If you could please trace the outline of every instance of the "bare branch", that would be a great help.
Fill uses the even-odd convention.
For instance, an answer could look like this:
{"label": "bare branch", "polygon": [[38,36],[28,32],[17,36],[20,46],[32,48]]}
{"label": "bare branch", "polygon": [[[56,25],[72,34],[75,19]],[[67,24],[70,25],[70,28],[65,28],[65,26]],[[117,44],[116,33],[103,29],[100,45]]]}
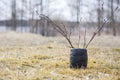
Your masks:
{"label": "bare branch", "polygon": [[66,28],[65,23],[64,25],[62,21],[62,24],[64,28],[65,33],[68,34],[68,32]]}
{"label": "bare branch", "polygon": [[65,37],[66,35],[62,33],[59,29],[55,27],[54,29],[60,33],[61,35]]}
{"label": "bare branch", "polygon": [[85,25],[85,30],[84,37],[84,41],[83,48],[85,48],[86,42],[86,27]]}
{"label": "bare branch", "polygon": [[[36,13],[40,16],[38,17],[43,18],[47,20],[53,24],[54,26],[55,24],[54,29],[60,33],[68,42],[69,43],[71,48],[75,48],[74,47],[69,37],[68,38],[69,35],[67,31],[68,30],[64,30],[58,25],[47,16],[43,15],[44,14],[39,14],[37,10]],[[63,24],[64,29],[66,29],[66,26]]]}
{"label": "bare branch", "polygon": [[87,44],[85,48],[87,48],[96,35],[98,33],[99,33],[106,23],[107,23],[108,19],[105,21],[104,22],[101,27],[98,28],[94,33],[90,40]]}
{"label": "bare branch", "polygon": [[[89,41],[86,45],[85,48],[87,48],[91,42],[95,37],[97,33],[99,33],[106,23],[110,20],[112,16],[111,16],[107,18],[107,20],[104,19],[104,22],[101,27],[100,27],[95,31],[93,35]],[[114,13],[118,11],[117,10],[120,8],[117,6],[114,11]]]}
{"label": "bare branch", "polygon": [[81,17],[79,24],[78,25],[78,33],[79,31],[78,40],[78,49],[80,46],[80,37],[81,39],[80,32],[80,23],[82,19]]}
{"label": "bare branch", "polygon": [[[42,14],[40,15],[38,12],[37,10],[36,13],[40,16],[38,17],[42,19],[43,18],[49,21],[54,25],[57,26],[53,28],[55,29],[60,33],[63,35],[65,35],[63,30],[55,23],[50,19],[48,19],[50,18]],[[57,30],[57,28],[58,28],[58,29]]]}
{"label": "bare branch", "polygon": [[70,31],[68,36],[69,38],[70,39],[71,39],[72,31],[70,27]]}

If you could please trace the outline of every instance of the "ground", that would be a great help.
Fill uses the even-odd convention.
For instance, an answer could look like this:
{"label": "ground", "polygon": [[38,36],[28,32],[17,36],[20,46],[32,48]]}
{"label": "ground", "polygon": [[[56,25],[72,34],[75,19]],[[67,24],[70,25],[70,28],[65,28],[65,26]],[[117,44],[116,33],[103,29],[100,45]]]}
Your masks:
{"label": "ground", "polygon": [[[70,50],[69,46],[63,37],[41,37],[43,36],[27,33],[21,33],[11,32],[3,33],[5,32],[1,33],[0,34],[0,80],[120,80],[120,38],[119,36],[115,37],[111,36],[103,36],[99,37],[97,36],[90,45],[87,50],[88,50],[88,65],[87,69],[70,69],[69,66],[69,57]],[[73,36],[72,41],[73,39],[73,44],[77,46],[77,38]],[[83,43],[83,41],[81,37],[81,46]],[[91,39],[87,36],[87,40]]]}

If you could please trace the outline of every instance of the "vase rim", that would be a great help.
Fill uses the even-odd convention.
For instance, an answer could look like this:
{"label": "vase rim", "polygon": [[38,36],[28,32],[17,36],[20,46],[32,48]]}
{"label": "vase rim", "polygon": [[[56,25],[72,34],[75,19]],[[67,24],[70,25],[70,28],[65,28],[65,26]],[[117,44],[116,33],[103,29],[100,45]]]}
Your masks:
{"label": "vase rim", "polygon": [[86,48],[70,48],[71,50],[76,49],[87,50]]}

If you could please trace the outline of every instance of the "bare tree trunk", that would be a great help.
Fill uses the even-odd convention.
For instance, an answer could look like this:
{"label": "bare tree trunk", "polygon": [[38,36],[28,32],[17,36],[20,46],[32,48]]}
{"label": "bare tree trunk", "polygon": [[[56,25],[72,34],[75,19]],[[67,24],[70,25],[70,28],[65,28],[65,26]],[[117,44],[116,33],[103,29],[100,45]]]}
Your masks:
{"label": "bare tree trunk", "polygon": [[[109,10],[110,5],[109,0],[107,0],[107,18],[111,17],[110,16],[110,8]],[[109,28],[110,30],[110,24],[111,23],[107,22],[107,26],[106,29],[107,27],[106,33],[109,34],[110,32]]]}
{"label": "bare tree trunk", "polygon": [[[71,9],[71,13],[74,20],[75,18],[76,24],[75,25],[73,24],[70,26],[76,27],[80,29],[80,25],[79,24],[80,20],[80,16],[81,10],[82,9],[81,6],[82,0],[70,0],[70,4],[68,1],[68,3]],[[78,30],[78,29],[77,28],[77,30]]]}
{"label": "bare tree trunk", "polygon": [[[45,18],[44,21],[44,36],[48,36],[48,22]],[[50,0],[47,0],[46,5],[46,11],[47,9],[46,14],[48,17],[48,10],[49,6],[48,3],[49,5],[48,1]]]}
{"label": "bare tree trunk", "polygon": [[79,0],[77,0],[76,3],[76,8],[77,14],[76,12],[77,18],[77,26],[79,26],[80,13],[80,5],[81,1]]}
{"label": "bare tree trunk", "polygon": [[16,17],[16,0],[12,0],[12,30],[15,31],[16,31],[17,22]]}
{"label": "bare tree trunk", "polygon": [[[98,29],[101,25],[100,20],[100,9],[97,10],[98,14]],[[98,32],[99,37],[100,36],[100,32]]]}
{"label": "bare tree trunk", "polygon": [[[40,14],[43,14],[43,0],[40,0],[40,6],[41,10],[40,8]],[[45,26],[44,28],[45,24],[44,22],[44,25],[39,27],[43,28],[42,29],[42,32],[41,32],[44,37],[45,35]],[[41,17],[41,21],[44,21],[45,22],[45,19]]]}
{"label": "bare tree trunk", "polygon": [[29,2],[29,10],[30,14],[28,15],[30,15],[29,22],[30,28],[30,32],[33,33],[34,31],[34,21],[33,16],[34,18],[34,12],[32,11],[32,7],[31,0]]}
{"label": "bare tree trunk", "polygon": [[30,24],[31,20],[31,12],[32,14],[31,7],[31,1],[28,1],[29,7],[28,5],[29,13],[29,18],[28,22],[29,26],[29,32],[33,31],[31,29],[31,22]]}
{"label": "bare tree trunk", "polygon": [[32,18],[30,24],[31,22],[31,33],[34,33],[35,31],[35,24],[34,15],[34,11],[32,14]]}
{"label": "bare tree trunk", "polygon": [[111,26],[113,29],[113,35],[116,36],[116,31],[115,22],[114,15],[114,11],[113,0],[111,0]]}
{"label": "bare tree trunk", "polygon": [[23,7],[25,1],[23,0],[22,0],[21,4],[22,2],[21,7],[21,32],[23,32],[23,25],[22,25],[24,12]]}
{"label": "bare tree trunk", "polygon": [[[103,24],[103,4],[101,3],[101,0],[98,0],[98,9],[97,9],[97,14],[98,14],[98,28],[100,28],[102,25]],[[101,35],[101,32],[98,32],[98,36],[100,36]],[[102,5],[102,6],[101,6]]]}

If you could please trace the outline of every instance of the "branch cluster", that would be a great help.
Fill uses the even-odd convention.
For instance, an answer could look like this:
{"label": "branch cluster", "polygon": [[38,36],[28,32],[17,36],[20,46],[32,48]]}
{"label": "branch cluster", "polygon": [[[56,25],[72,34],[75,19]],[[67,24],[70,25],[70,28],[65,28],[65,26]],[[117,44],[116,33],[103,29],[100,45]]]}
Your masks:
{"label": "branch cluster", "polygon": [[[47,16],[43,15],[44,14],[39,14],[37,10],[36,12],[42,20],[42,18],[43,18],[47,20],[52,24],[55,25],[54,28],[54,29],[60,33],[68,42],[71,48],[75,48],[74,47],[71,40],[71,30],[69,33],[68,30],[67,31],[66,26],[62,23],[63,28],[60,28],[62,27],[57,24]],[[104,26],[111,18],[111,15],[110,17],[105,20],[105,18],[103,24],[95,31],[91,38],[86,45],[86,27],[85,29],[84,42],[83,48],[84,46],[84,48],[88,48],[89,45],[93,40],[97,34],[98,33],[101,31]],[[79,47],[80,41],[80,34],[79,35],[78,47]],[[114,12],[118,10],[118,7],[117,7]],[[79,32],[80,33],[80,30]]]}

